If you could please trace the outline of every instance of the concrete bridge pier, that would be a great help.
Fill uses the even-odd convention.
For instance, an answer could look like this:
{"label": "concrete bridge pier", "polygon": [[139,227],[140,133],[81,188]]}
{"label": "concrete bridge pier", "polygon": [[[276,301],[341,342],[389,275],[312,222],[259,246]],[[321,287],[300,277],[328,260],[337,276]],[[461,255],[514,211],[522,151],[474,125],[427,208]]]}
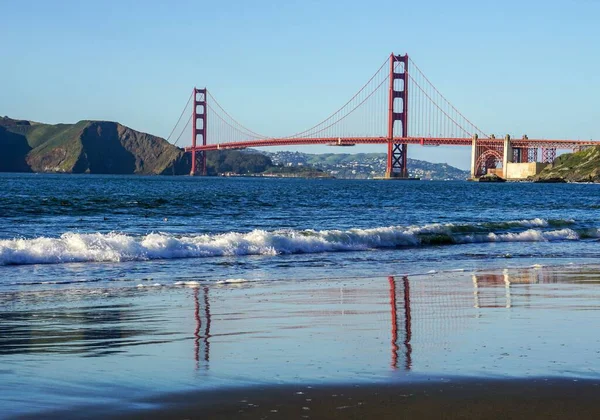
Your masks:
{"label": "concrete bridge pier", "polygon": [[504,139],[503,154],[503,167],[502,171],[504,180],[505,179],[507,179],[508,175],[507,171],[509,162],[512,163],[513,151],[511,144],[511,140],[510,135],[507,134]]}
{"label": "concrete bridge pier", "polygon": [[477,149],[477,144],[478,136],[479,135],[475,134],[472,137],[472,148],[471,157],[470,178],[475,180],[476,176],[476,171]]}
{"label": "concrete bridge pier", "polygon": [[[481,175],[485,175],[484,168],[489,172],[493,168],[497,170],[492,171],[505,180],[525,180],[539,174],[547,165],[546,163],[537,162],[537,153],[531,154],[531,150],[538,151],[534,148],[528,148],[514,149],[511,140],[511,136],[506,134],[502,143],[500,139],[496,140],[493,135],[481,142],[480,143],[477,135],[472,135],[471,172],[471,179],[476,179]],[[528,153],[534,157],[529,162],[527,154],[523,157],[519,154],[515,155],[515,150],[519,150],[523,153]],[[498,168],[501,159],[502,169]],[[522,140],[529,140],[525,135]],[[490,167],[486,167],[488,162],[490,162]],[[495,163],[492,167],[491,162]]]}

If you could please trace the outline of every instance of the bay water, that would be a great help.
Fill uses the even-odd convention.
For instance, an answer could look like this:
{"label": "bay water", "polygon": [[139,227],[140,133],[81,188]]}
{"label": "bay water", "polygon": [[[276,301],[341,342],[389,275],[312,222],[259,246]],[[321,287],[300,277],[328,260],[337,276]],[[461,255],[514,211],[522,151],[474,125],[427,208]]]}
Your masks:
{"label": "bay water", "polygon": [[0,174],[0,416],[38,413],[89,405],[130,405],[151,394],[197,389],[263,384],[402,380],[431,375],[598,377],[598,339],[592,328],[598,320],[600,271],[597,266],[600,255],[600,184],[562,184],[374,181],[362,180],[171,177],[27,174]]}

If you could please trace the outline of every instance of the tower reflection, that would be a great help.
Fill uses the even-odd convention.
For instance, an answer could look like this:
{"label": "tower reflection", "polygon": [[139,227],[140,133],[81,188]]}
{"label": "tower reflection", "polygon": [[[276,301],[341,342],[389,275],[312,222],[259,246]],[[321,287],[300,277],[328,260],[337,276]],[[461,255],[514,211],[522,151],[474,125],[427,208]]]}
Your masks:
{"label": "tower reflection", "polygon": [[[538,268],[532,269],[517,269],[513,270],[505,269],[500,273],[477,273],[472,275],[474,301],[473,306],[478,309],[489,308],[505,308],[509,309],[515,306],[524,306],[529,304],[531,290],[529,285],[540,284],[555,283],[559,281],[559,277],[555,271]],[[514,286],[519,286],[518,292],[515,296]]]}
{"label": "tower reflection", "polygon": [[[412,344],[411,346],[412,330],[411,303],[410,298],[410,283],[408,277],[404,276],[402,279],[402,288],[401,292],[403,296],[402,302],[403,302],[402,312],[404,320],[404,338],[403,342],[404,350],[404,370],[410,370],[412,365]],[[391,314],[391,340],[392,350],[391,365],[393,369],[399,368],[399,354],[400,348],[398,345],[398,306],[396,280],[394,276],[388,276],[390,300]]]}
{"label": "tower reflection", "polygon": [[[200,365],[201,353],[205,368],[208,369],[208,364],[210,356],[210,344],[209,340],[210,336],[211,321],[211,317],[209,295],[209,288],[205,286],[202,288],[203,294],[203,311],[201,311],[200,295],[200,288],[196,288],[193,295],[194,301],[194,315],[196,323],[196,327],[194,333],[194,359],[196,363],[196,369],[199,369]],[[201,331],[204,323],[204,332]]]}

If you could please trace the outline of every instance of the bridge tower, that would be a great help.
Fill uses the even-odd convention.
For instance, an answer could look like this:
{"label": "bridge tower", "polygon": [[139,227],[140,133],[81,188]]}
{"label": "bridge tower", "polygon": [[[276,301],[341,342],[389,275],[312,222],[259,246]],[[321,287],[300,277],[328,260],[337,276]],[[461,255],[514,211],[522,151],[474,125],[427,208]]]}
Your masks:
{"label": "bridge tower", "polygon": [[[193,88],[193,103],[192,120],[193,124],[192,133],[192,147],[191,151],[192,159],[190,176],[201,175],[206,176],[206,151],[197,151],[196,148],[198,139],[198,135],[201,135],[201,145],[207,145],[207,92],[206,88],[202,89]],[[197,168],[198,164],[200,164],[200,168]],[[200,121],[200,127],[198,124]]]}
{"label": "bridge tower", "polygon": [[[385,178],[408,178],[407,157],[407,144],[403,143],[398,144],[394,143],[394,126],[396,121],[401,121],[401,137],[408,137],[408,65],[409,61],[408,54],[403,55],[394,55],[393,52],[390,56],[390,74],[388,118],[388,152]],[[401,86],[396,86],[396,80],[402,80]],[[401,99],[401,104],[397,103],[396,99]]]}

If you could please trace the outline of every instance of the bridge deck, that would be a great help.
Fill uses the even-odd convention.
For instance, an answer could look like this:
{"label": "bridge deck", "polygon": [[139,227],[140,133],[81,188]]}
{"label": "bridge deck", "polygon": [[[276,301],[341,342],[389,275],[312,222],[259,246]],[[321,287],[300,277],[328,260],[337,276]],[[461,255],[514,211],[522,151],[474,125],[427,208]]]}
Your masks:
{"label": "bridge deck", "polygon": [[[307,145],[333,145],[348,146],[358,144],[386,144],[390,141],[385,137],[325,137],[321,138],[265,138],[267,139],[219,143],[195,146],[195,150],[200,151],[235,149],[254,147]],[[545,148],[572,149],[583,146],[600,145],[600,141],[563,140],[543,139],[516,139],[511,141],[512,148]],[[472,138],[444,138],[422,137],[394,137],[393,142],[397,144],[407,144],[427,146],[472,146]],[[478,146],[503,146],[504,139],[486,139],[477,139]],[[194,147],[186,147],[185,151],[191,151]]]}

